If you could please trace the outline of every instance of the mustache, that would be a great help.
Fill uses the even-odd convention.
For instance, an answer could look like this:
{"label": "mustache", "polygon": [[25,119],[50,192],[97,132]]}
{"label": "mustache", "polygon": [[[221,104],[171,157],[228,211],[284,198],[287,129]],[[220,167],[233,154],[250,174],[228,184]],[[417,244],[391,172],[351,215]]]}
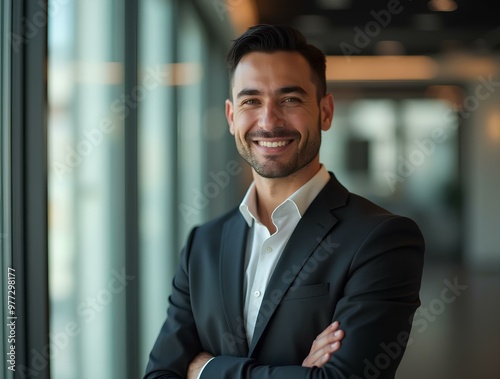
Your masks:
{"label": "mustache", "polygon": [[296,139],[300,138],[300,134],[296,131],[292,131],[281,130],[271,131],[273,132],[261,130],[250,132],[247,135],[247,139],[254,139],[261,138],[268,139],[275,138],[292,139]]}

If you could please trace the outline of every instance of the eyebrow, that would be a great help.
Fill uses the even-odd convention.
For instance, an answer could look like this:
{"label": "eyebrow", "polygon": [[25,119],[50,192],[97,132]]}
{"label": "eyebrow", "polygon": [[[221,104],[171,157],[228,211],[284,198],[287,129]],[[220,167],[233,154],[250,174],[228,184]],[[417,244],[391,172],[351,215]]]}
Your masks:
{"label": "eyebrow", "polygon": [[237,94],[237,98],[240,98],[244,96],[254,96],[259,95],[262,93],[258,90],[254,89],[243,89]]}
{"label": "eyebrow", "polygon": [[[284,87],[277,89],[279,90],[274,91],[276,95],[281,95],[293,93],[298,93],[302,95],[307,95],[307,91],[303,88],[299,86],[286,86],[288,87]],[[243,89],[237,94],[237,98],[240,98],[244,96],[255,96],[260,95],[263,93],[262,92],[256,89]]]}
{"label": "eyebrow", "polygon": [[287,86],[289,87],[284,87],[279,89],[276,91],[275,92],[280,95],[293,93],[297,93],[303,95],[307,95],[307,91],[303,88],[299,86]]}

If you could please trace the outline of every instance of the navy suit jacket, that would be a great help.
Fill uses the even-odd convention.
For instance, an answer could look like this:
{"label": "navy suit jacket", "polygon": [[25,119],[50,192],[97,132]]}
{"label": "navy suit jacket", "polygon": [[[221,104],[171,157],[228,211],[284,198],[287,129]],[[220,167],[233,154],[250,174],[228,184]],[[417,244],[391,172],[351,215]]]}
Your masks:
{"label": "navy suit jacket", "polygon": [[[424,243],[420,230],[412,220],[393,214],[363,198],[348,192],[331,173],[331,179],[310,205],[291,236],[273,273],[265,293],[250,346],[247,342],[243,317],[245,257],[248,226],[238,209],[192,230],[182,253],[174,279],[166,320],[151,352],[145,378],[185,378],[189,363],[202,350],[216,356],[204,369],[201,379],[233,379],[242,378],[269,379],[342,378],[393,378],[407,345],[413,315],[420,304],[419,295],[423,264]],[[341,347],[323,367],[306,368],[301,365],[317,335],[336,319],[345,333]]]}

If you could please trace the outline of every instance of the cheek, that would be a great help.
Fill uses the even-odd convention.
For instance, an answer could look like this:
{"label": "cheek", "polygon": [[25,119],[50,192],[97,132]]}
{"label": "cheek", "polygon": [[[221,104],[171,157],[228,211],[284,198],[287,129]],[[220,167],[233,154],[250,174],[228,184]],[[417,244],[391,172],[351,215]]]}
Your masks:
{"label": "cheek", "polygon": [[258,111],[255,109],[247,109],[245,110],[241,110],[235,113],[235,116],[241,124],[246,124],[258,118]]}
{"label": "cheek", "polygon": [[307,114],[303,111],[299,112],[289,112],[286,117],[286,121],[289,126],[299,132],[303,137],[310,133],[308,131],[310,128],[311,116]]}
{"label": "cheek", "polygon": [[320,125],[318,116],[314,117],[310,116],[312,115],[307,115],[307,117],[297,117],[293,119],[293,124],[289,124],[301,135],[299,143],[301,145],[306,144],[315,139],[318,138],[318,134],[321,133]]}
{"label": "cheek", "polygon": [[234,119],[233,128],[233,135],[235,139],[237,142],[246,140],[245,139],[245,137],[249,129],[245,127],[242,119],[236,118]]}
{"label": "cheek", "polygon": [[318,112],[308,107],[291,107],[284,110],[283,113],[288,120],[297,124],[297,126],[306,126],[314,120],[315,122],[318,118]]}
{"label": "cheek", "polygon": [[235,114],[234,119],[234,125],[235,133],[238,134],[245,133],[249,131],[252,127],[252,126],[255,122],[255,115],[250,112],[244,112],[237,114]]}

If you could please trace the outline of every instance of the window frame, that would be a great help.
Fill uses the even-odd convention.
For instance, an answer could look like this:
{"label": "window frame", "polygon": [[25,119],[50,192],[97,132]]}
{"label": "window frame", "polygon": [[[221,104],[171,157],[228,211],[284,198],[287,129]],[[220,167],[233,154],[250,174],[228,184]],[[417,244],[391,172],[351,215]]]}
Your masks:
{"label": "window frame", "polygon": [[[10,126],[11,138],[11,219],[12,265],[16,273],[16,370],[15,377],[31,374],[43,379],[50,377],[50,360],[46,358],[37,360],[34,351],[50,357],[48,285],[47,201],[46,116],[47,90],[47,69],[44,63],[47,55],[47,0],[35,1],[12,1],[11,50],[11,122]],[[30,22],[36,27],[35,32],[25,26]]]}

